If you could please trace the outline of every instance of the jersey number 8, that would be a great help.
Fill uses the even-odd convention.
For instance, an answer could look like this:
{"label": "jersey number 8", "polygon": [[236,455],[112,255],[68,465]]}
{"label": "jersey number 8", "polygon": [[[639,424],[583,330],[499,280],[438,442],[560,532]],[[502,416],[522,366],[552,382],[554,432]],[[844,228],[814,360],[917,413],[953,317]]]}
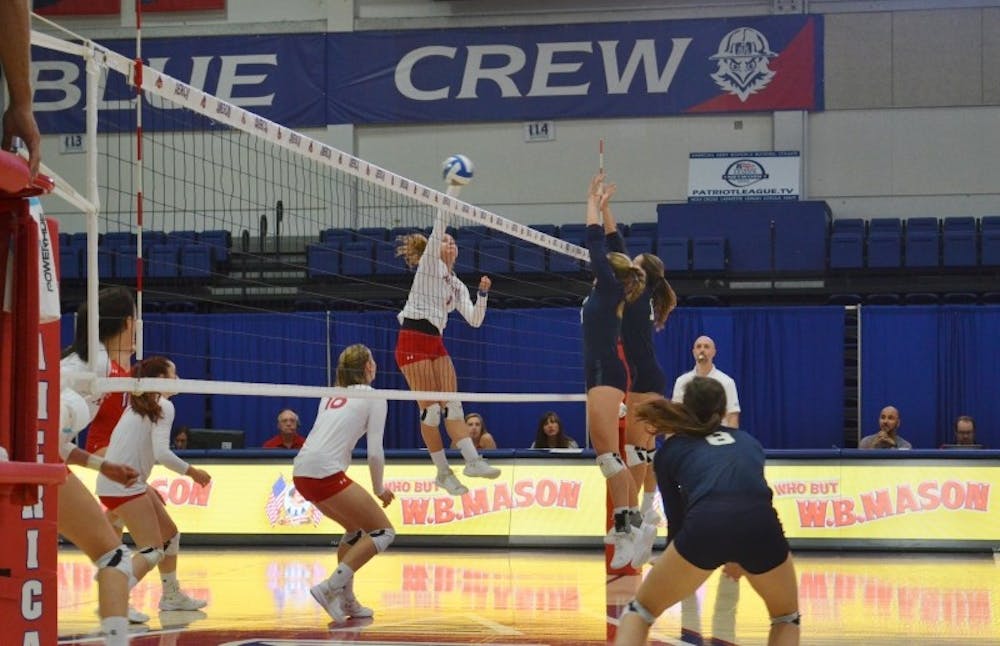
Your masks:
{"label": "jersey number 8", "polygon": [[717,431],[704,437],[709,444],[717,446],[725,445],[734,443],[736,441],[729,432],[723,431]]}

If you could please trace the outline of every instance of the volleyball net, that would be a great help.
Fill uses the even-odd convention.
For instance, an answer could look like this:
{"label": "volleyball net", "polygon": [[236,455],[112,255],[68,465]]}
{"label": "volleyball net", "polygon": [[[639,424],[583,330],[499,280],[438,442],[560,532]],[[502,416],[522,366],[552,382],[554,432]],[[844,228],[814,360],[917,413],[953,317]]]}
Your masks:
{"label": "volleyball net", "polygon": [[[123,284],[136,289],[139,312],[137,358],[163,354],[175,362],[182,380],[170,384],[170,391],[188,394],[177,400],[179,424],[213,428],[271,428],[281,406],[312,413],[316,397],[329,393],[338,353],[347,345],[363,342],[372,349],[380,370],[375,396],[391,399],[390,424],[411,429],[416,447],[416,399],[443,399],[433,393],[409,393],[393,359],[400,310],[411,289],[413,275],[397,252],[398,239],[415,232],[427,236],[438,217],[445,217],[460,250],[454,270],[474,295],[481,274],[493,279],[484,325],[475,330],[452,314],[445,336],[468,410],[494,412],[520,427],[533,426],[544,411],[553,409],[575,423],[577,440],[584,440],[582,352],[577,307],[589,288],[581,224],[571,236],[557,237],[555,227],[529,227],[350,154],[135,60],[135,44],[115,44],[115,49],[47,27],[33,33],[36,65],[76,65],[87,106],[80,118],[87,152],[83,193],[94,207],[90,235],[79,231],[61,236],[64,303],[88,301],[95,312],[96,285]],[[98,381],[97,390],[163,389],[164,384]],[[440,176],[440,159],[427,159],[429,177]],[[474,197],[477,177],[461,197]]]}

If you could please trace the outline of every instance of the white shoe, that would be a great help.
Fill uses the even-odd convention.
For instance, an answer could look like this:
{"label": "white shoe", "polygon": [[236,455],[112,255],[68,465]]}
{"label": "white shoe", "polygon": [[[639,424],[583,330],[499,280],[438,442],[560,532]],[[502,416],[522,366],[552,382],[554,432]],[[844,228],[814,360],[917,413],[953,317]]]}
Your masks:
{"label": "white shoe", "polygon": [[479,477],[491,479],[497,478],[502,473],[500,469],[490,465],[484,458],[481,457],[466,464],[463,470],[463,474],[468,477]]}
{"label": "white shoe", "polygon": [[634,548],[635,552],[629,564],[634,568],[639,569],[652,558],[652,550],[657,534],[657,527],[644,523],[638,528],[632,527],[632,532],[635,536],[635,544]]}
{"label": "white shoe", "polygon": [[147,623],[150,619],[149,615],[137,610],[129,604],[127,616],[129,623],[136,624],[142,624]]}
{"label": "white shoe", "polygon": [[623,568],[631,562],[635,553],[635,532],[622,532],[612,531],[604,541],[613,546],[613,554],[610,563],[610,568],[615,570]]}
{"label": "white shoe", "polygon": [[655,508],[652,507],[643,514],[643,523],[651,525],[654,527],[658,527],[663,526],[664,520],[661,515],[657,512]]}
{"label": "white shoe", "polygon": [[344,610],[343,605],[344,588],[342,587],[334,590],[330,590],[329,585],[325,580],[310,588],[310,593],[316,601],[328,614],[332,618],[334,622],[339,623],[346,621],[347,615]]}
{"label": "white shoe", "polygon": [[439,471],[435,480],[436,484],[447,491],[450,495],[455,496],[467,494],[469,490],[459,481],[452,470],[449,469],[443,473]]}
{"label": "white shoe", "polygon": [[206,601],[190,597],[178,588],[169,591],[165,590],[159,602],[159,609],[162,611],[192,611],[199,610],[207,605]]}
{"label": "white shoe", "polygon": [[345,614],[352,618],[369,618],[374,616],[373,609],[362,605],[354,595],[352,591],[345,591],[342,604],[342,608]]}

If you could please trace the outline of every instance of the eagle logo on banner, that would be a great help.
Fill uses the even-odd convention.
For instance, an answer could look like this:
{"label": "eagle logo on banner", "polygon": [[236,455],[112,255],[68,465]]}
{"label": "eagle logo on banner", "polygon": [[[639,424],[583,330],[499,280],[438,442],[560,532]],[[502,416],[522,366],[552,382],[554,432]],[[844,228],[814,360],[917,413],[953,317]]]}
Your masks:
{"label": "eagle logo on banner", "polygon": [[717,53],[709,58],[717,62],[717,71],[710,76],[719,87],[736,96],[744,103],[750,95],[766,88],[777,73],[769,68],[770,59],[777,57],[778,53],[771,51],[767,38],[758,30],[747,27],[741,27],[729,32],[720,42]]}

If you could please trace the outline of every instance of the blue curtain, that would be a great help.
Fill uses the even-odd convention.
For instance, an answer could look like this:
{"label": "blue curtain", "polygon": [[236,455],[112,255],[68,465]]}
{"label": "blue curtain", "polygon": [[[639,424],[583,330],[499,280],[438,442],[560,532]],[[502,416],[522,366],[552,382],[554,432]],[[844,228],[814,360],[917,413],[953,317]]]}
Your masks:
{"label": "blue curtain", "polygon": [[918,448],[935,448],[943,443],[953,441],[953,421],[960,414],[972,415],[977,421],[977,440],[994,448],[999,442],[994,420],[1000,419],[1000,399],[996,395],[996,385],[1000,380],[1000,306],[868,307],[862,312],[862,409],[863,435],[877,431],[879,411],[888,404],[899,408],[901,420],[900,434]]}
{"label": "blue curtain", "polygon": [[[208,355],[210,329],[204,316],[183,313],[146,314],[143,325],[143,354],[145,358],[162,355],[174,362],[180,377],[194,379],[210,379]],[[172,398],[176,412],[174,427],[184,426],[203,427],[210,396],[198,394],[179,394]]]}

